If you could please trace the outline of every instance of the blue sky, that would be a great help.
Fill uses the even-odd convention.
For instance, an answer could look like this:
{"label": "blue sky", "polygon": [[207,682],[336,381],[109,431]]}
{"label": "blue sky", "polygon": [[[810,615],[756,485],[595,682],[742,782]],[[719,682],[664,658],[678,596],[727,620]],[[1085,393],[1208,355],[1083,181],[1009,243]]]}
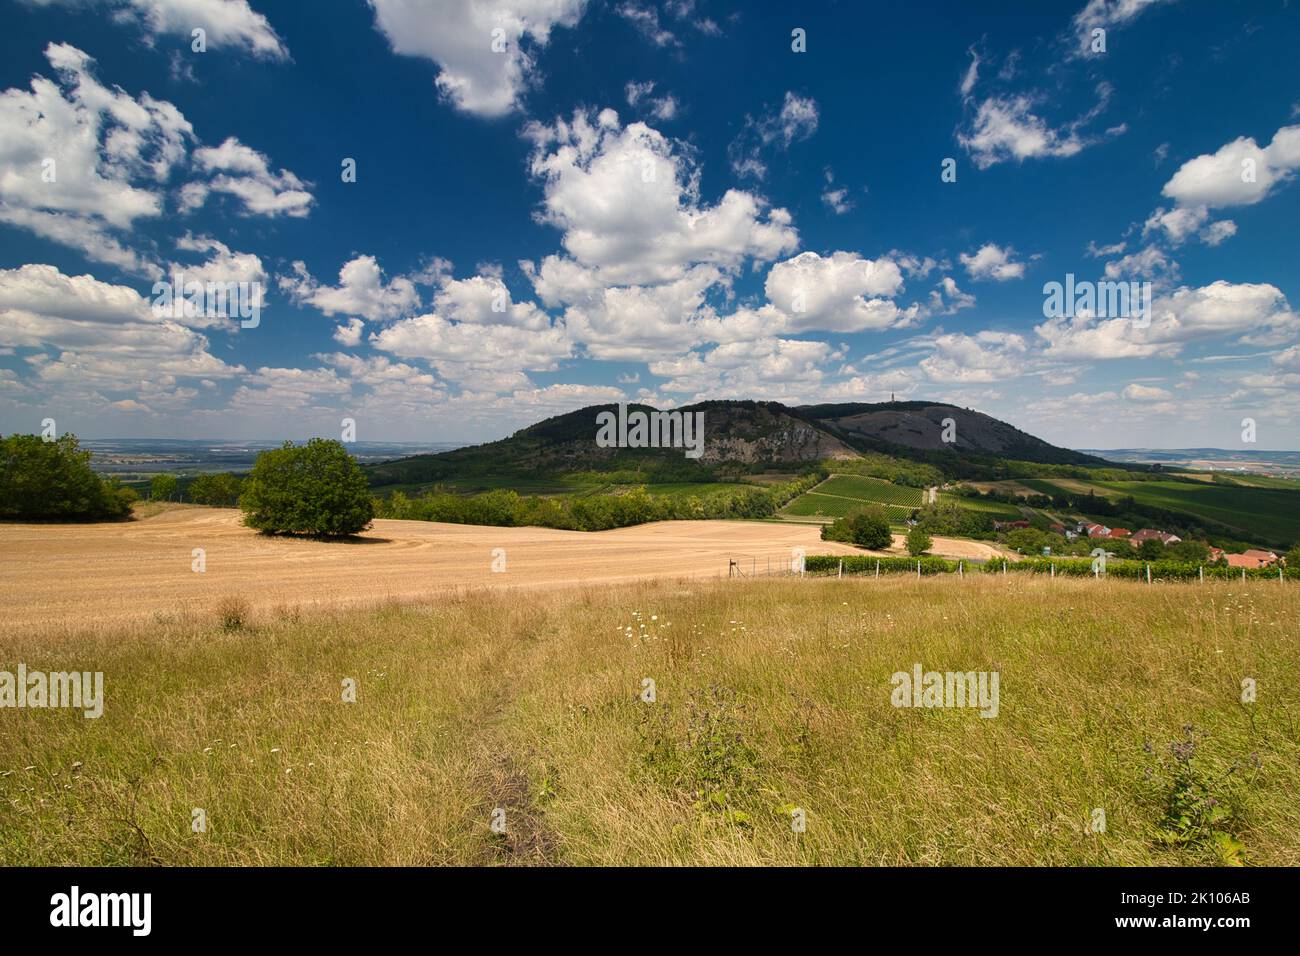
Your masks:
{"label": "blue sky", "polygon": [[[278,438],[336,434],[349,416],[362,440],[489,440],[559,411],[626,398],[663,406],[727,397],[806,402],[934,398],[977,408],[1062,445],[1300,448],[1300,327],[1296,224],[1300,219],[1300,81],[1294,77],[1300,10],[1282,0],[1227,4],[1180,0],[879,4],[724,3],[719,0],[361,0],[314,5],[266,0],[8,0],[0,4],[0,431],[36,431],[45,417],[82,436]],[[241,329],[237,315],[163,316],[152,308],[154,284],[180,269],[204,281],[260,283],[260,324]],[[1044,316],[1044,284],[1076,279],[1151,282],[1151,321],[1107,315]],[[1244,418],[1255,421],[1257,444],[1242,445]],[[355,159],[356,181],[343,181],[343,160]]]}

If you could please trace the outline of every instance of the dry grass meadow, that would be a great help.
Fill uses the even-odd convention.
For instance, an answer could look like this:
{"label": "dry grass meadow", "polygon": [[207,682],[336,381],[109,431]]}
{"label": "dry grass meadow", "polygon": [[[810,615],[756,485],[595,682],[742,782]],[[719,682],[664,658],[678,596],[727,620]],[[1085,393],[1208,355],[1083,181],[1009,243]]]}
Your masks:
{"label": "dry grass meadow", "polygon": [[[1299,864],[1300,860],[1300,605],[1291,586],[1271,583],[1148,586],[1123,582],[946,575],[939,579],[656,580],[559,589],[460,591],[364,608],[305,609],[235,600],[223,612],[163,613],[92,629],[8,627],[0,638],[0,668],[104,671],[106,708],[98,720],[59,710],[0,711],[0,864],[337,865],[478,864]],[[919,662],[928,669],[1000,672],[1000,715],[984,720],[974,710],[893,708],[890,675]],[[1241,704],[1242,677],[1258,681],[1258,702]],[[346,677],[357,681],[356,703],[341,700]],[[193,810],[206,813],[207,831],[192,832]],[[642,700],[645,678],[655,681],[656,701]],[[1096,807],[1105,810],[1105,832],[1095,832]],[[490,825],[504,811],[504,833]],[[791,826],[802,809],[807,829]]]}

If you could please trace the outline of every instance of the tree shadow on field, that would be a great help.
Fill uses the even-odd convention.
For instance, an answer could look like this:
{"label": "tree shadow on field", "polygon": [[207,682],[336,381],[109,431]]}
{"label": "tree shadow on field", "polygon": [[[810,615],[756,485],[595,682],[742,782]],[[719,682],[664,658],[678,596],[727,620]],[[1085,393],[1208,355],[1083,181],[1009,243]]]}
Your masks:
{"label": "tree shadow on field", "polygon": [[395,539],[377,536],[356,534],[344,535],[319,535],[285,532],[258,531],[258,534],[264,537],[283,540],[311,542],[344,545],[358,545],[389,544],[393,543]]}

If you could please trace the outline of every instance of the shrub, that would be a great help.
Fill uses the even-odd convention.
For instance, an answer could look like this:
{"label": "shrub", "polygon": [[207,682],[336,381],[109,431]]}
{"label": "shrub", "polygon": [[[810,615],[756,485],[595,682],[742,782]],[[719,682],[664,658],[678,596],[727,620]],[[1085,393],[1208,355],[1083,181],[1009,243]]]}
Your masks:
{"label": "shrub", "polygon": [[137,495],[113,479],[105,481],[90,468],[91,452],[80,450],[77,438],[69,433],[54,441],[47,441],[36,435],[12,435],[0,441],[0,517],[86,519],[123,517],[130,514],[130,505]]}
{"label": "shrub", "polygon": [[822,539],[846,542],[864,548],[875,550],[888,548],[892,543],[892,535],[889,522],[883,508],[878,507],[858,510],[823,527],[821,533]]}
{"label": "shrub", "polygon": [[244,599],[237,597],[229,597],[222,600],[217,607],[217,616],[223,630],[230,631],[242,630],[246,624],[250,611],[248,604]]}
{"label": "shrub", "polygon": [[1245,864],[1245,847],[1237,835],[1243,824],[1237,806],[1238,793],[1231,780],[1238,770],[1259,770],[1258,755],[1212,770],[1205,765],[1202,746],[1210,737],[1209,733],[1189,724],[1183,727],[1183,738],[1169,743],[1167,753],[1159,751],[1148,741],[1143,749],[1157,758],[1155,766],[1147,768],[1145,778],[1163,809],[1155,834],[1158,844],[1211,854],[1221,865],[1240,866]]}
{"label": "shrub", "polygon": [[354,534],[369,527],[374,515],[374,505],[364,473],[339,441],[314,438],[299,447],[288,441],[281,448],[264,452],[259,455],[245,483],[239,501],[247,525],[264,532],[336,537]]}
{"label": "shrub", "polygon": [[932,537],[919,525],[910,529],[906,537],[906,548],[909,554],[916,558],[922,555],[934,544]]}

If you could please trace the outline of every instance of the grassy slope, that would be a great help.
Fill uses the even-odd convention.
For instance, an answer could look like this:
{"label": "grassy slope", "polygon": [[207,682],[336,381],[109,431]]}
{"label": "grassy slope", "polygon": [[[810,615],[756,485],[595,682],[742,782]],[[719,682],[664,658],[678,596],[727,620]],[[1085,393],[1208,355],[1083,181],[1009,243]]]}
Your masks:
{"label": "grassy slope", "polygon": [[[1143,773],[1169,746],[1189,723],[1210,732],[1195,762],[1215,778],[1242,762],[1213,792],[1241,816],[1234,829],[1252,863],[1300,865],[1300,749],[1293,689],[1300,681],[1294,638],[1300,619],[1294,590],[1275,584],[1163,585],[973,577],[957,580],[825,580],[647,584],[619,590],[464,596],[458,600],[300,619],[289,610],[228,634],[211,621],[163,620],[100,636],[32,634],[0,638],[0,667],[103,669],[107,677],[106,715],[89,721],[64,711],[6,711],[0,743],[0,864],[487,863],[1152,864],[1214,862],[1208,847],[1160,847],[1154,827],[1165,805]],[[995,720],[962,710],[907,710],[890,707],[890,675],[919,661],[928,668],[1000,671],[1002,712]],[[1258,679],[1259,703],[1238,703],[1242,676]],[[1084,832],[1093,807],[1106,810],[1105,835]],[[487,824],[496,807],[506,809],[507,834],[494,836]],[[359,702],[339,702],[342,678],[358,679]],[[806,809],[807,833],[791,832],[790,806]],[[209,814],[207,834],[189,831],[195,806]],[[637,700],[646,677],[657,682],[657,703]]]}

